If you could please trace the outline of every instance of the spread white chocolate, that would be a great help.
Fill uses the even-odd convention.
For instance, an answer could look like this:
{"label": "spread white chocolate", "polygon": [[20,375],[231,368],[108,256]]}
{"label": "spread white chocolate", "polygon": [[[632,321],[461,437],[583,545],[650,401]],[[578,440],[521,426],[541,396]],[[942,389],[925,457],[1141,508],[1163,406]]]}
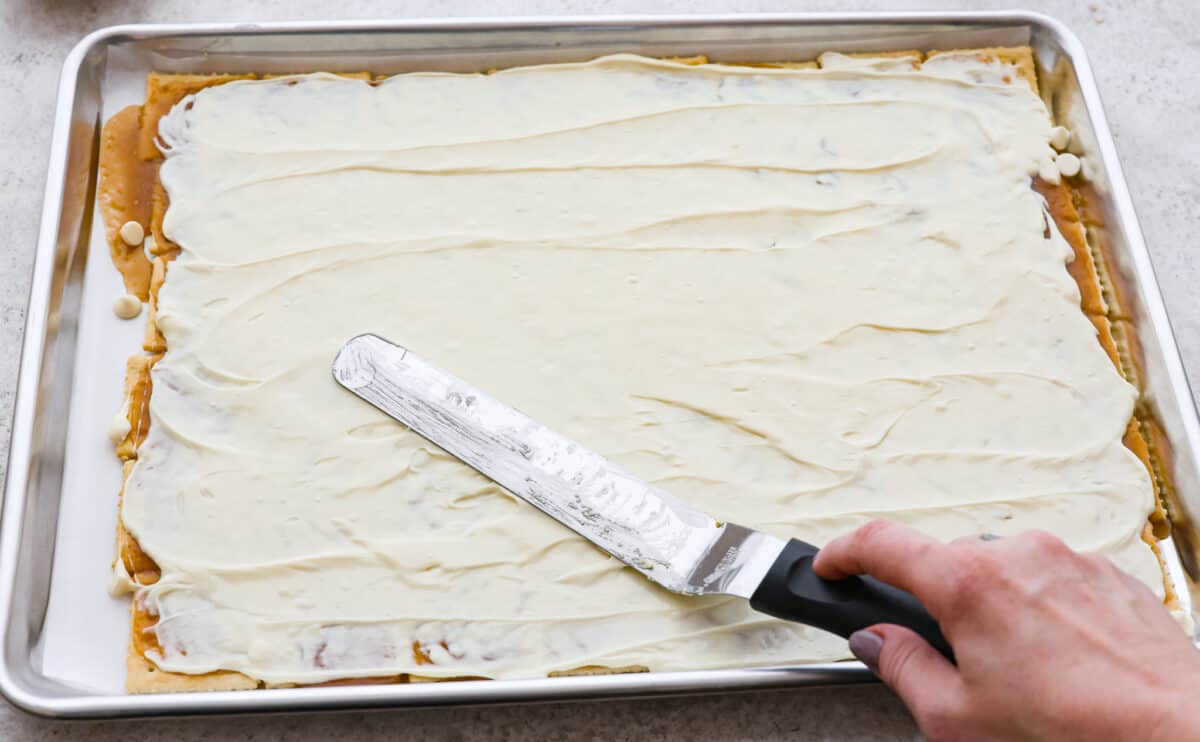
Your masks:
{"label": "spread white chocolate", "polygon": [[328,75],[228,83],[188,97],[161,122],[167,236],[182,248],[159,295],[157,320],[169,350],[154,368],[150,431],[124,491],[122,521],[163,574],[137,596],[159,614],[157,665],[175,673],[233,669],[272,683],[378,675],[528,677],[588,665],[664,670],[776,664],[847,657],[845,640],[755,614],[740,599],[674,597],[337,387],[329,365],[344,340],[365,331],[391,338],[717,517],[820,544],[877,516],[905,522],[944,538],[1049,527],[1077,549],[1106,553],[1161,595],[1161,569],[1140,534],[1154,503],[1147,471],[1121,440],[1136,397],[1101,348],[1064,264],[1071,253],[1029,183],[1033,173],[1056,171],[1045,106],[1003,66],[960,56],[911,63],[827,56],[823,70],[697,67],[620,55],[586,63],[512,69],[488,76],[414,73],[371,85]]}

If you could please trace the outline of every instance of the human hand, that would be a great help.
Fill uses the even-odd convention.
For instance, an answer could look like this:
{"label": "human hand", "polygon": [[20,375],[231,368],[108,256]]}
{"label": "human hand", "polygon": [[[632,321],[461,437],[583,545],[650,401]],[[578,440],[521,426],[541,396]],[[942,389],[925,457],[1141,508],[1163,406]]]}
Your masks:
{"label": "human hand", "polygon": [[947,544],[896,523],[875,521],[826,545],[815,558],[813,572],[828,580],[866,573],[915,594],[938,621],[956,656],[956,667],[909,629],[884,623],[856,633],[850,637],[851,650],[904,701],[930,740],[1200,740],[1200,706],[1194,697],[1200,684],[1200,654],[1151,590],[1100,555],[1078,554],[1053,535],[1040,531],[1003,539],[963,538]]}

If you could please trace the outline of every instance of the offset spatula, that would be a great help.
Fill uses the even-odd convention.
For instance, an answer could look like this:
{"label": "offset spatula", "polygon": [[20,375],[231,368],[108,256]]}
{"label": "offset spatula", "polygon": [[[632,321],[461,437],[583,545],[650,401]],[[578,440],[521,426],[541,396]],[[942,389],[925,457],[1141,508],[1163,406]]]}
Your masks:
{"label": "offset spatula", "polygon": [[334,376],[341,385],[668,590],[688,595],[725,594],[749,599],[752,608],[775,617],[804,623],[845,637],[876,623],[898,624],[914,630],[951,660],[953,655],[936,622],[911,594],[865,576],[829,582],[816,576],[810,567],[818,548],[796,539],[787,541],[731,523],[717,521],[658,488],[639,479],[580,444],[544,426],[410,352],[375,335],[365,334],[349,340],[333,363]]}

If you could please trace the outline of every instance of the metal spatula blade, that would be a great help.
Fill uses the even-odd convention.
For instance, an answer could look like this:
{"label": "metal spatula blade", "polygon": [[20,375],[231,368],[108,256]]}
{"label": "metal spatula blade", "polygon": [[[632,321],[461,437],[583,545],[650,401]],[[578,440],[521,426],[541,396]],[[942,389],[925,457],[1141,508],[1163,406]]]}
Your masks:
{"label": "metal spatula blade", "polygon": [[668,590],[689,595],[721,593],[749,599],[753,608],[778,617],[810,624],[844,636],[876,623],[897,623],[915,629],[950,658],[951,652],[936,623],[911,595],[867,577],[830,582],[816,577],[810,567],[817,548],[795,539],[788,541],[735,524],[719,522],[565,436],[550,429],[405,349],[375,335],[366,334],[350,339],[332,364],[334,376],[339,384]]}
{"label": "metal spatula blade", "polygon": [[658,488],[639,479],[590,450],[501,403],[401,347],[373,335],[362,335],[349,341],[334,361],[334,377],[346,388],[667,589],[686,594],[725,592],[748,598],[782,550],[783,540],[732,524],[722,524]]}

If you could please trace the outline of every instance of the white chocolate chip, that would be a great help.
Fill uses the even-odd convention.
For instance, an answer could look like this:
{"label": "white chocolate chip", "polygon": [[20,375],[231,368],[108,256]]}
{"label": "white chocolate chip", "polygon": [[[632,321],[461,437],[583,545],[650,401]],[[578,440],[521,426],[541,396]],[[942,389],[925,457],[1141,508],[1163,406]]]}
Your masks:
{"label": "white chocolate chip", "polygon": [[1076,155],[1069,153],[1061,153],[1055,160],[1059,173],[1065,177],[1071,177],[1079,174],[1081,167],[1081,161]]}
{"label": "white chocolate chip", "polygon": [[113,568],[110,578],[108,589],[109,594],[113,597],[119,597],[134,592],[138,587],[126,570],[122,559],[118,558],[114,562]]}
{"label": "white chocolate chip", "polygon": [[1040,178],[1048,183],[1058,185],[1061,181],[1061,177],[1055,162],[1051,161],[1041,167],[1038,174]]}
{"label": "white chocolate chip", "polygon": [[122,240],[128,245],[133,246],[142,244],[145,235],[144,229],[140,223],[133,221],[127,221],[119,228],[119,234]]}
{"label": "white chocolate chip", "polygon": [[1070,142],[1071,134],[1069,130],[1061,126],[1056,126],[1051,129],[1050,142],[1051,146],[1057,150],[1062,151],[1066,149]]}
{"label": "white chocolate chip", "polygon": [[139,298],[131,294],[124,294],[114,301],[113,307],[113,311],[119,318],[128,320],[136,317],[142,312],[142,303]]}
{"label": "white chocolate chip", "polygon": [[132,429],[127,416],[126,412],[120,412],[116,414],[111,422],[108,432],[109,438],[114,445],[120,445],[130,433]]}

